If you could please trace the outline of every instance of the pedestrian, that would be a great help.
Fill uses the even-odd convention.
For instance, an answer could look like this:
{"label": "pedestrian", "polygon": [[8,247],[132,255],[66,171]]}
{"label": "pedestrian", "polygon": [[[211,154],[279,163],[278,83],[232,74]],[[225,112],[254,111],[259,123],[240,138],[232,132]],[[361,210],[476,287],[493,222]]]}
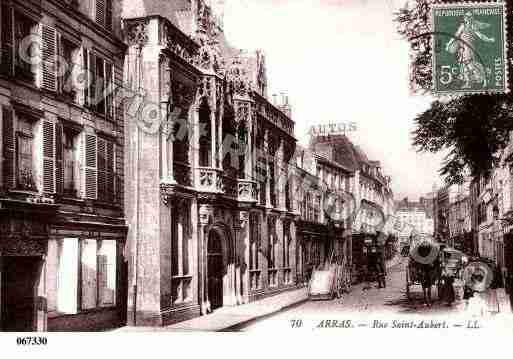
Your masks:
{"label": "pedestrian", "polygon": [[513,270],[511,269],[507,269],[505,284],[506,293],[508,294],[510,303],[510,309],[513,314]]}
{"label": "pedestrian", "polygon": [[500,312],[500,309],[497,294],[497,289],[504,287],[503,282],[502,272],[497,264],[492,263],[493,269],[493,278],[490,284],[488,300],[488,309],[491,313],[496,314]]}
{"label": "pedestrian", "polygon": [[386,267],[384,259],[384,254],[383,252],[379,252],[377,256],[376,267],[378,286],[380,288],[386,288]]}

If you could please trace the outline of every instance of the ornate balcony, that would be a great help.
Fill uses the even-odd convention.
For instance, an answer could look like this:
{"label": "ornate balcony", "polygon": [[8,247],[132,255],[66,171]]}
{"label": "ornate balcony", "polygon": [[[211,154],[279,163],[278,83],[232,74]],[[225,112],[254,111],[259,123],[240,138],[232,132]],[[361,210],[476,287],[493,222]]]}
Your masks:
{"label": "ornate balcony", "polygon": [[239,179],[238,182],[238,200],[244,202],[255,202],[258,200],[257,197],[257,184],[254,182],[249,180]]}
{"label": "ornate balcony", "polygon": [[206,167],[197,167],[198,185],[198,190],[205,192],[218,193],[223,193],[223,180],[222,171],[218,169],[214,168]]}

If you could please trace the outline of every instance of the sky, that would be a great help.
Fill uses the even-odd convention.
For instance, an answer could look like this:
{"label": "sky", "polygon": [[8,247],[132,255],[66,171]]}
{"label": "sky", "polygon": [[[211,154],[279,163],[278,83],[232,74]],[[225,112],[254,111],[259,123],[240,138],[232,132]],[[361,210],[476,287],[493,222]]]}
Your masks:
{"label": "sky", "polygon": [[288,95],[292,106],[292,118],[296,124],[295,131],[298,142],[308,144],[308,129],[315,124],[339,123],[346,124],[355,122],[357,130],[348,134],[353,141],[364,149],[370,159],[381,161],[383,173],[392,176],[392,186],[396,199],[408,198],[415,199],[431,191],[435,181],[439,183],[438,170],[443,156],[430,154],[418,154],[411,146],[411,132],[414,128],[414,116],[427,109],[432,100],[424,96],[410,94],[408,83],[408,65],[409,61],[408,44],[396,33],[392,13],[404,4],[405,0],[225,0],[224,28],[227,39],[234,46],[249,50],[262,49],[266,56],[266,62],[269,94],[284,92]]}

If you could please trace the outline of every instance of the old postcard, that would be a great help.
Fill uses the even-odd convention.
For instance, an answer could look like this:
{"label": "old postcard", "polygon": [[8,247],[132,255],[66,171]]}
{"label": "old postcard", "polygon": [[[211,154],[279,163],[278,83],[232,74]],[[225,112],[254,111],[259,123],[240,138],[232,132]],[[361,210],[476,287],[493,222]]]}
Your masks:
{"label": "old postcard", "polygon": [[163,336],[169,341],[204,332],[244,332],[247,337],[270,333],[380,336],[384,333],[435,333],[448,337],[479,333],[513,333],[513,100],[510,89],[513,54],[513,0],[394,0],[0,0],[0,14],[0,341],[17,348],[51,347],[55,332],[75,332],[70,338],[85,338],[83,332],[102,332],[99,338],[128,338],[136,346],[142,337]]}

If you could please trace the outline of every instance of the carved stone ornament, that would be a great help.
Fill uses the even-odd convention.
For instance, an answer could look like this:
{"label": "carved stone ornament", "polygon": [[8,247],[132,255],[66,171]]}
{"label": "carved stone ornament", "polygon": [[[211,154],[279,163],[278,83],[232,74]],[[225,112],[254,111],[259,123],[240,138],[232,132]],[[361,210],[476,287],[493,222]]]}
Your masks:
{"label": "carved stone ornament", "polygon": [[201,225],[206,225],[208,224],[210,219],[213,215],[213,210],[211,206],[201,205],[199,211],[199,221]]}
{"label": "carved stone ornament", "polygon": [[233,93],[234,95],[243,97],[247,96],[250,90],[250,82],[246,71],[243,67],[242,61],[236,57],[232,63],[229,67],[226,72],[226,78],[228,86],[228,91]]}
{"label": "carved stone ornament", "polygon": [[137,46],[142,47],[148,43],[149,39],[147,31],[148,22],[137,21],[139,22],[134,22],[128,23],[126,32],[127,42],[129,46]]}

